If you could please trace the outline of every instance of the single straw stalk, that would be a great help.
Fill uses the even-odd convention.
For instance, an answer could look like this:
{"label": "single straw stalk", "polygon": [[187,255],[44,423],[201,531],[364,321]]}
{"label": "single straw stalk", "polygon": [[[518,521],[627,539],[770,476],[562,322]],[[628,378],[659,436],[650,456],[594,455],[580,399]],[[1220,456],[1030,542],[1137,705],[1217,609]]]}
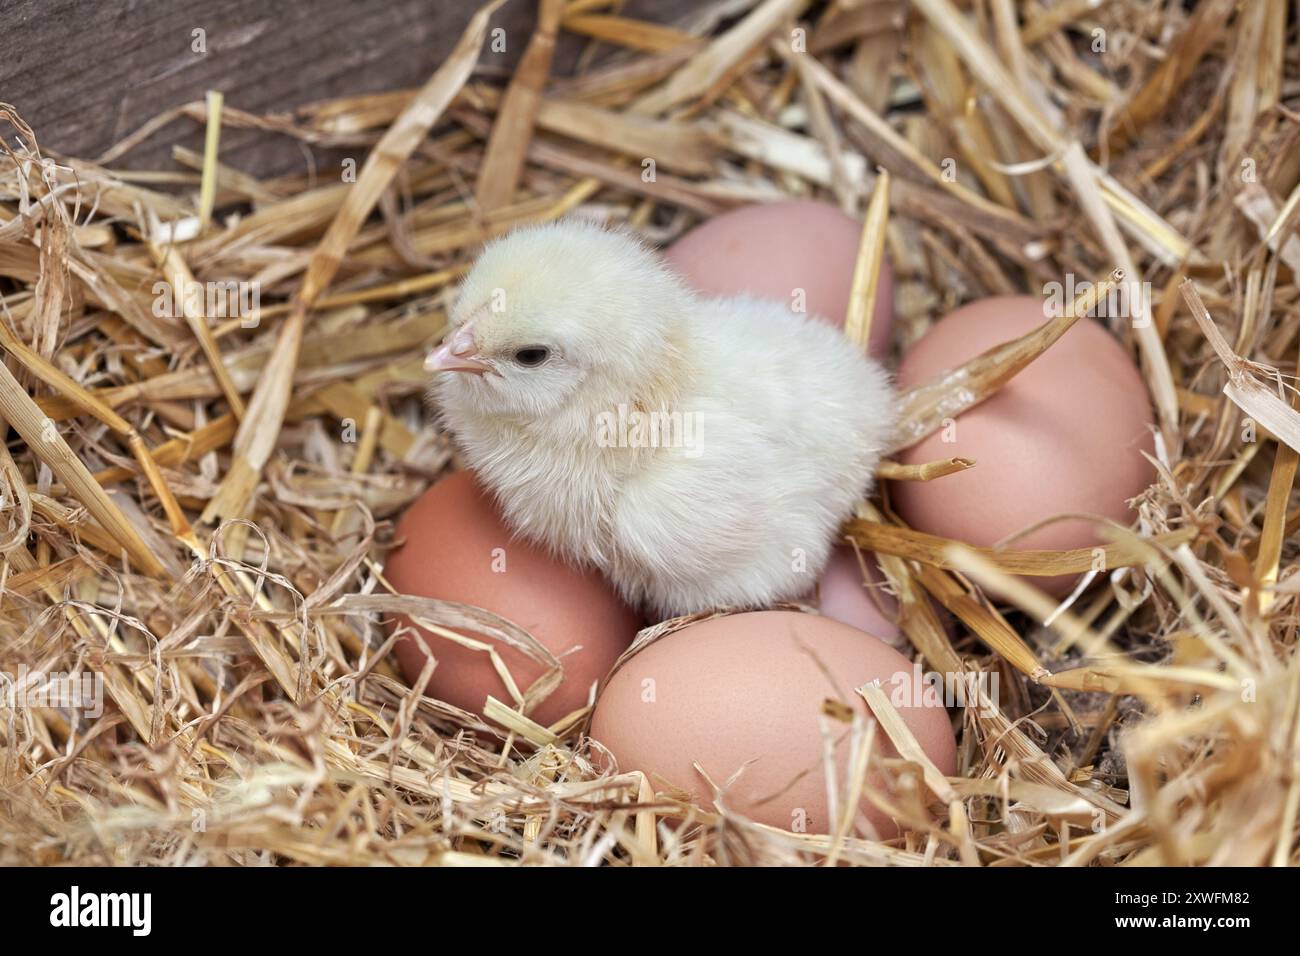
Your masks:
{"label": "single straw stalk", "polygon": [[1086,285],[1060,315],[1051,317],[1035,330],[988,350],[931,381],[910,388],[900,396],[899,424],[893,450],[898,451],[914,445],[939,428],[945,419],[953,418],[990,397],[1063,335],[1080,318],[1092,310],[1123,278],[1123,273],[1116,271],[1108,280]]}
{"label": "single straw stalk", "polygon": [[844,328],[849,340],[865,352],[870,339],[871,325],[878,293],[880,272],[883,264],[889,209],[890,176],[887,171],[881,169],[864,220],[858,255],[854,271]]}

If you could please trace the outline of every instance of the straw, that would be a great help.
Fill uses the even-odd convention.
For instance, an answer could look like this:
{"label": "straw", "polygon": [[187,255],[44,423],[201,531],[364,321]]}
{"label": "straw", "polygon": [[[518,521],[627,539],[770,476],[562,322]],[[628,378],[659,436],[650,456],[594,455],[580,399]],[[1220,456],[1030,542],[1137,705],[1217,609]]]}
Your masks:
{"label": "straw", "polygon": [[[1300,119],[1294,108],[1294,12],[1289,4],[1094,2],[705,2],[664,23],[607,0],[544,0],[535,33],[509,39],[518,67],[480,62],[494,7],[480,9],[451,53],[418,89],[381,90],[364,80],[261,115],[244,108],[234,88],[168,109],[90,160],[41,149],[49,118],[0,109],[0,472],[0,675],[0,849],[0,863],[28,865],[1013,866],[1294,865],[1300,861],[1300,669],[1294,637],[1300,583],[1295,363],[1300,351]],[[423,356],[446,332],[448,304],[483,243],[520,225],[578,215],[629,230],[663,248],[706,218],[754,203],[798,198],[828,201],[861,221],[845,327],[859,346],[870,338],[885,256],[895,278],[889,365],[952,308],[987,295],[1034,294],[1066,275],[1098,283],[1029,333],[901,393],[900,449],[987,399],[1047,351],[1071,348],[1070,323],[1093,320],[1138,361],[1159,425],[1149,485],[1133,498],[1127,524],[1081,513],[1067,500],[1050,519],[987,549],[906,527],[891,509],[889,481],[930,481],[937,496],[988,455],[879,466],[875,487],[840,531],[877,609],[897,608],[897,651],[959,692],[948,708],[957,738],[957,773],[943,776],[908,729],[906,709],[867,684],[866,710],[817,701],[807,719],[845,738],[845,764],[808,762],[831,796],[825,834],[755,825],[734,805],[705,805],[605,753],[585,702],[545,727],[535,717],[571,667],[526,627],[471,605],[394,592],[384,570],[403,510],[462,461],[427,396]],[[420,627],[442,684],[450,642],[499,684],[471,713],[419,690],[394,653]],[[219,316],[185,295],[169,314],[154,289],[180,293],[212,283],[259,291],[239,314]],[[29,696],[46,674],[102,683],[102,713]],[[1025,533],[1066,519],[1095,528],[1093,548],[1016,550]],[[1119,278],[1151,285],[1145,312],[1083,318]],[[283,175],[261,176],[244,160],[288,141],[305,159]],[[651,624],[621,657],[736,608]],[[905,832],[881,842],[863,810],[896,814]],[[1079,576],[1073,593],[1057,600],[1038,585],[1060,575]],[[723,787],[736,768],[708,766],[707,779]],[[436,527],[418,546],[454,550]],[[143,150],[171,158],[141,169]]]}

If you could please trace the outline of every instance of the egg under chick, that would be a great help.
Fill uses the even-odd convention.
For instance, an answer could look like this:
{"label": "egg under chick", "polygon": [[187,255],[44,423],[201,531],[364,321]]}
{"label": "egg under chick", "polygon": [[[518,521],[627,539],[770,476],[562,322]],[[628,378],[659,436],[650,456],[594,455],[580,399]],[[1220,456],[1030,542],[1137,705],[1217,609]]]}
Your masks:
{"label": "egg under chick", "polygon": [[664,617],[724,607],[760,608],[807,593],[826,562],[838,527],[868,488],[893,424],[894,402],[888,375],[830,326],[792,313],[782,303],[746,298],[706,298],[691,292],[654,252],[630,234],[574,220],[520,229],[489,245],[472,268],[452,309],[450,336],[425,362],[435,377],[430,393],[469,465],[496,497],[512,530],[573,563],[599,568],[630,601]]}

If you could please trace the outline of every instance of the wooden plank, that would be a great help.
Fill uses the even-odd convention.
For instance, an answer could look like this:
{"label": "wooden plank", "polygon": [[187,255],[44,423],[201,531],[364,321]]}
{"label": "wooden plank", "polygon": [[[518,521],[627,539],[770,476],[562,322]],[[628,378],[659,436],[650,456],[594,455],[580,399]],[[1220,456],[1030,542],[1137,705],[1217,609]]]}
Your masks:
{"label": "wooden plank", "polygon": [[[82,158],[94,158],[162,112],[203,99],[206,90],[223,91],[227,106],[255,113],[288,112],[305,103],[326,98],[418,86],[431,75],[455,43],[478,4],[469,0],[252,0],[138,0],[128,3],[69,0],[5,0],[0,17],[0,99],[13,104],[35,131],[44,149]],[[226,164],[258,176],[307,171],[305,149],[291,139],[225,127],[222,132],[221,157]],[[530,0],[514,0],[497,13],[491,24],[504,30],[505,51],[494,50],[490,41],[482,56],[481,70],[489,75],[509,70],[525,49],[535,21],[536,4]],[[123,169],[174,169],[172,146],[202,149],[202,126],[183,117],[111,165]],[[663,22],[700,5],[699,0],[628,3],[625,14]],[[586,40],[565,34],[556,55],[556,73],[571,71]],[[348,150],[311,150],[320,175],[331,177]],[[196,51],[196,30],[202,30],[204,52]]]}

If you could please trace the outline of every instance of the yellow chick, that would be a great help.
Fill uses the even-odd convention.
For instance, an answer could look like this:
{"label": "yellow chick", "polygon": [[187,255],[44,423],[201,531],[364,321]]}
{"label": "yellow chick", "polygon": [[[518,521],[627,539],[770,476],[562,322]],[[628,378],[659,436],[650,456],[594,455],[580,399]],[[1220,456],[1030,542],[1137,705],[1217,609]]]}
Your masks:
{"label": "yellow chick", "polygon": [[724,607],[759,608],[808,593],[826,562],[838,528],[869,487],[893,426],[896,405],[888,375],[831,326],[764,299],[702,297],[690,291],[653,251],[629,234],[577,219],[521,229],[489,245],[469,273],[452,310],[450,335],[425,361],[435,378],[429,393],[467,461],[495,496],[510,527],[571,563],[600,569],[629,601],[664,617]]}

